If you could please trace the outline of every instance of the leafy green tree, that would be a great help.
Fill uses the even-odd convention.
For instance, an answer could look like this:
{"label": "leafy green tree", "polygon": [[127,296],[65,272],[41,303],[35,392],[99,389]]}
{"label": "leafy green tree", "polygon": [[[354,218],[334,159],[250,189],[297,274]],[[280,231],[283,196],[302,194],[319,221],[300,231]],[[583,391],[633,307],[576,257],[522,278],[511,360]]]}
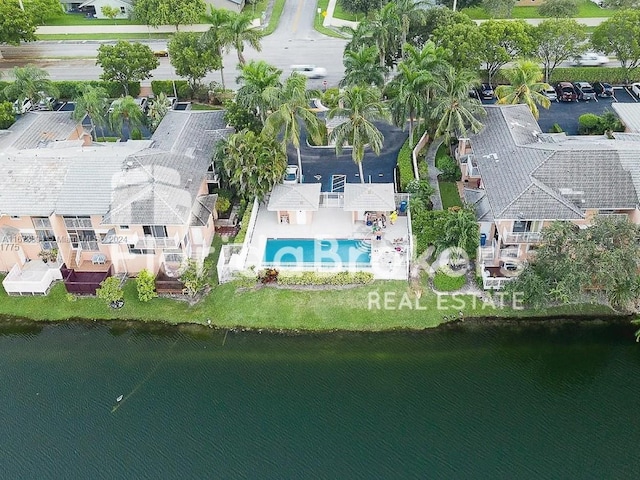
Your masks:
{"label": "leafy green tree", "polygon": [[263,132],[266,136],[276,138],[281,134],[283,150],[286,151],[286,145],[292,144],[296,150],[300,178],[303,174],[300,147],[301,123],[305,126],[307,133],[317,145],[321,142],[323,135],[323,126],[317,116],[310,110],[309,101],[320,96],[318,92],[307,91],[306,86],[307,79],[301,75],[293,73],[281,87],[270,87],[264,90],[264,98],[268,105],[270,112],[265,121]]}
{"label": "leafy green tree", "polygon": [[379,0],[339,0],[339,4],[345,11],[356,14],[361,13],[366,15],[371,12],[380,7],[383,1]]}
{"label": "leafy green tree", "polygon": [[266,194],[270,192],[277,183],[281,182],[287,168],[287,156],[275,137],[268,136],[264,134],[257,134],[248,130],[243,130],[222,141],[216,152],[216,160],[222,162],[223,168],[229,179],[229,184],[248,200],[257,197],[261,201]]}
{"label": "leafy green tree", "polygon": [[438,253],[450,247],[457,247],[463,249],[469,257],[474,258],[479,244],[479,226],[474,211],[469,208],[452,207],[444,217],[442,225],[442,234],[436,238],[435,246]]}
{"label": "leafy green tree", "polygon": [[150,103],[147,115],[149,120],[149,125],[151,132],[154,132],[168,112],[170,104],[166,94],[164,92],[160,92],[155,98],[153,102]]}
{"label": "leafy green tree", "polygon": [[591,43],[597,50],[607,54],[615,56],[620,63],[622,68],[626,70],[626,79],[628,83],[633,76],[634,72],[640,65],[640,10],[636,9],[629,9],[616,12],[613,16],[596,27],[591,37]]}
{"label": "leafy green tree", "polygon": [[531,26],[521,20],[489,20],[480,24],[479,29],[482,36],[482,43],[477,47],[481,61],[487,65],[487,70],[489,83],[491,83],[493,76],[495,76],[503,65],[529,53],[533,47],[533,40],[531,34]]}
{"label": "leafy green tree", "polygon": [[136,278],[136,285],[137,289],[138,297],[141,302],[148,302],[152,299],[158,296],[155,290],[155,280],[156,276],[144,268],[142,271],[140,271]]}
{"label": "leafy green tree", "polygon": [[101,7],[101,11],[102,15],[103,15],[109,19],[114,20],[120,14],[120,10],[118,8],[107,5],[105,5]]}
{"label": "leafy green tree", "polygon": [[262,93],[268,88],[281,86],[280,78],[282,71],[276,67],[262,60],[256,61],[253,60],[241,67],[241,74],[237,77],[236,82],[241,85],[236,94],[236,103],[240,106],[256,114],[259,118],[261,123],[264,124],[269,106]]}
{"label": "leafy green tree", "polygon": [[236,101],[228,101],[224,104],[225,110],[224,119],[227,124],[232,126],[238,131],[246,129],[256,133],[260,133],[263,127],[263,123],[255,114],[247,108],[240,106]]}
{"label": "leafy green tree", "polygon": [[542,22],[533,29],[532,35],[534,43],[534,53],[543,63],[544,75],[544,79],[547,83],[556,67],[563,62],[581,55],[587,48],[585,43],[587,38],[586,27],[573,19],[550,19]]}
{"label": "leafy green tree", "polygon": [[476,74],[468,70],[456,71],[452,66],[441,71],[435,81],[435,94],[431,111],[431,118],[437,122],[435,137],[444,135],[446,141],[461,135],[466,135],[468,127],[476,134],[482,126],[477,117],[487,114],[478,99],[469,97],[469,92],[478,82]]}
{"label": "leafy green tree", "polygon": [[535,62],[527,60],[519,60],[512,69],[507,69],[502,73],[511,85],[499,85],[495,91],[499,104],[526,104],[537,120],[539,116],[538,104],[547,109],[550,107],[550,101],[543,93],[544,89],[549,85],[541,81],[543,76],[540,66]]}
{"label": "leafy green tree", "polygon": [[355,85],[374,85],[380,88],[384,85],[384,80],[386,69],[378,64],[378,48],[375,46],[366,47],[361,45],[357,51],[345,50],[343,61],[345,68],[345,76],[340,82],[340,86]]}
{"label": "leafy green tree", "polygon": [[603,6],[607,8],[616,9],[624,9],[637,8],[640,6],[638,0],[603,0]]}
{"label": "leafy green tree", "polygon": [[127,131],[130,132],[144,124],[145,116],[139,106],[131,96],[125,96],[115,101],[112,105],[112,109],[109,115],[109,123],[112,130],[117,131],[121,136],[123,140],[127,140]]}
{"label": "leafy green tree", "polygon": [[48,72],[31,64],[21,67],[14,67],[12,71],[15,81],[4,88],[4,94],[7,99],[12,100],[16,99],[20,100],[29,99],[34,105],[47,96],[58,96],[59,91],[51,81]]}
{"label": "leafy green tree", "polygon": [[[218,9],[211,7],[209,13],[203,16],[204,20],[212,26],[202,35],[202,40],[205,45],[216,52],[218,57],[223,59],[224,51],[228,49],[233,44],[231,36],[228,33],[228,25],[230,21],[230,11],[222,9]],[[226,89],[224,77],[224,61],[222,60],[220,65],[221,83],[223,89]]]}
{"label": "leafy green tree", "polygon": [[18,0],[3,0],[0,4],[0,44],[18,45],[22,42],[28,42],[36,40],[35,32],[36,28],[33,19],[24,11],[20,7]]}
{"label": "leafy green tree", "polygon": [[136,0],[134,6],[133,17],[137,20],[151,27],[157,27],[161,25],[174,25],[177,32],[180,25],[185,25],[197,23],[202,15],[206,13],[206,3],[202,0]]}
{"label": "leafy green tree", "polygon": [[58,0],[22,0],[25,12],[30,16],[34,24],[44,25],[47,20],[63,14],[62,4]]}
{"label": "leafy green tree", "polygon": [[168,44],[170,63],[175,69],[178,75],[187,78],[191,90],[195,91],[199,85],[201,80],[206,76],[208,72],[219,69],[223,60],[218,56],[216,51],[209,48],[201,41],[201,35],[194,32],[177,32],[171,39]]}
{"label": "leafy green tree", "polygon": [[15,121],[15,115],[12,103],[10,102],[4,101],[0,103],[0,130],[6,129],[10,127]]}
{"label": "leafy green tree", "polygon": [[488,13],[494,18],[511,18],[512,10],[516,3],[516,0],[483,0],[481,4],[484,9]]}
{"label": "leafy green tree", "polygon": [[129,82],[141,81],[149,78],[152,76],[150,72],[159,66],[159,61],[154,55],[150,47],[137,42],[133,43],[120,40],[114,45],[103,44],[98,49],[96,64],[103,68],[103,72],[100,78],[107,81],[114,81],[120,83],[123,87],[125,94],[128,95]]}
{"label": "leafy green tree", "polygon": [[242,13],[238,13],[231,11],[229,17],[229,21],[224,27],[223,36],[227,36],[237,53],[239,63],[242,67],[246,62],[243,52],[244,52],[245,44],[249,45],[259,52],[261,51],[261,46],[262,32],[253,26],[253,17],[249,12]]}
{"label": "leafy green tree", "polygon": [[189,259],[182,272],[179,280],[184,284],[187,295],[192,298],[209,286],[209,274],[212,267],[206,259],[201,267],[198,263],[191,259]]}
{"label": "leafy green tree", "polygon": [[576,0],[547,0],[538,8],[538,12],[545,17],[558,18],[572,18],[577,16],[579,8]]}
{"label": "leafy green tree", "polygon": [[460,23],[454,23],[452,24],[446,24],[436,29],[433,35],[433,40],[438,47],[444,51],[443,58],[451,65],[457,69],[465,69],[476,70],[480,68],[482,62],[481,58],[482,56],[478,46],[483,43],[484,38],[476,24]]}
{"label": "leafy green tree", "polygon": [[109,306],[115,307],[117,303],[123,300],[124,296],[124,292],[120,285],[120,279],[117,277],[109,277],[100,283],[100,287],[96,291],[97,298],[104,300]]}
{"label": "leafy green tree", "polygon": [[335,142],[337,155],[341,154],[346,144],[352,148],[352,158],[358,166],[361,183],[365,182],[362,164],[367,145],[378,156],[383,146],[384,136],[375,125],[374,121],[383,121],[388,122],[392,119],[385,105],[382,101],[380,91],[377,87],[352,85],[344,89],[339,95],[339,106],[330,110],[328,114],[328,118],[344,117],[345,121],[334,128],[329,135],[329,142]]}
{"label": "leafy green tree", "polygon": [[89,117],[92,126],[91,133],[95,141],[97,138],[96,126],[104,127],[106,123],[107,99],[108,96],[106,90],[100,87],[96,87],[89,85],[84,85],[79,96],[74,99],[75,103],[75,107],[72,116],[77,122],[81,122],[85,116]]}

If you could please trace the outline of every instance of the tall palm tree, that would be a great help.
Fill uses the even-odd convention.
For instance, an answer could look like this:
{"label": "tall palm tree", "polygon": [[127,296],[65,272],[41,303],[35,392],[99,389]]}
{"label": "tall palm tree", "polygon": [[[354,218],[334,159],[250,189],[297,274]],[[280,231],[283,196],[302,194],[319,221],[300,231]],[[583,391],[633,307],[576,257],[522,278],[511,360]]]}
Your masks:
{"label": "tall palm tree", "polygon": [[369,86],[348,86],[339,94],[339,106],[329,111],[328,118],[344,117],[345,121],[333,129],[329,136],[329,142],[335,142],[336,152],[340,156],[345,145],[350,145],[352,149],[352,158],[358,166],[361,182],[364,183],[364,177],[362,165],[366,146],[370,146],[373,152],[378,155],[382,148],[384,139],[383,135],[373,122],[378,121],[390,121],[390,114],[381,99],[381,93],[378,88]]}
{"label": "tall palm tree", "polygon": [[[426,11],[426,7],[431,6],[427,0],[395,0],[395,6],[396,14],[400,20],[400,31],[399,46],[404,46],[407,42],[407,36],[411,25],[422,25],[425,23]],[[405,57],[405,52],[403,48],[401,54],[403,60]]]}
{"label": "tall palm tree", "polygon": [[539,115],[538,104],[547,110],[550,106],[550,100],[541,92],[550,86],[542,81],[543,77],[542,70],[536,62],[525,60],[519,60],[512,69],[503,70],[503,74],[511,85],[499,85],[495,91],[499,104],[526,104],[529,108],[535,118],[538,119]]}
{"label": "tall palm tree", "polygon": [[[409,44],[404,44],[403,51],[405,56],[403,62],[413,69],[428,72],[433,76],[438,72],[448,67],[449,65],[445,59],[447,54],[441,47],[437,47],[433,41],[429,40],[423,46],[421,50]],[[433,85],[427,87],[427,94],[426,98],[427,102],[431,101]]]}
{"label": "tall palm tree", "polygon": [[14,67],[12,73],[15,79],[14,82],[5,87],[4,92],[5,97],[12,99],[15,98],[20,100],[29,99],[34,105],[48,96],[56,97],[59,93],[57,88],[49,79],[49,73],[33,64],[29,64],[23,67]]}
{"label": "tall palm tree", "polygon": [[310,99],[319,96],[318,92],[306,91],[306,77],[293,73],[281,87],[275,86],[267,88],[264,92],[264,98],[269,106],[270,112],[265,121],[263,133],[268,136],[275,137],[282,133],[282,143],[284,150],[290,142],[296,149],[299,172],[302,180],[302,167],[300,145],[301,123],[305,126],[307,132],[316,144],[320,143],[322,139],[323,125],[315,114],[311,110],[309,104]]}
{"label": "tall palm tree", "polygon": [[105,89],[101,87],[95,87],[87,84],[82,87],[81,94],[74,99],[75,107],[72,116],[74,120],[81,122],[85,116],[89,118],[91,125],[91,131],[93,139],[97,141],[97,134],[96,130],[97,126],[105,127],[106,121],[107,99],[108,95]]}
{"label": "tall palm tree", "polygon": [[380,88],[384,85],[384,77],[386,72],[386,68],[380,66],[378,62],[378,49],[375,45],[367,47],[363,45],[356,50],[345,50],[343,61],[345,68],[345,76],[340,82],[340,86],[355,85],[374,85]]}
{"label": "tall palm tree", "polygon": [[280,77],[283,71],[273,66],[262,60],[256,61],[253,60],[241,67],[241,72],[235,81],[242,85],[238,90],[236,94],[236,102],[241,106],[258,114],[262,123],[265,122],[268,105],[262,93],[269,87],[281,87]]}
{"label": "tall palm tree", "polygon": [[[130,134],[131,130],[144,125],[145,116],[142,110],[131,96],[126,96],[117,100],[112,104],[109,119],[110,127],[121,135],[122,139],[126,140]],[[127,129],[123,128],[126,124]]]}
{"label": "tall palm tree", "polygon": [[220,71],[222,88],[226,89],[224,77],[224,53],[229,47],[233,45],[232,39],[228,33],[229,31],[228,25],[231,19],[229,10],[219,9],[211,7],[209,13],[204,16],[204,20],[212,26],[207,31],[203,33],[201,40],[210,48],[215,50],[217,54],[221,59]]}
{"label": "tall palm tree", "polygon": [[394,80],[395,88],[391,88],[393,93],[390,104],[393,120],[395,125],[402,128],[406,125],[407,118],[409,118],[409,132],[410,142],[413,147],[414,143],[414,118],[420,123],[420,118],[426,114],[426,110],[429,99],[429,91],[434,82],[434,77],[428,70],[414,70],[408,63],[402,62],[398,66],[399,74]]}
{"label": "tall palm tree", "polygon": [[239,13],[231,12],[229,22],[225,26],[226,32],[223,34],[229,36],[233,46],[236,50],[239,63],[242,67],[246,62],[243,53],[245,44],[248,44],[259,52],[261,48],[262,33],[252,25],[253,17],[250,13]]}
{"label": "tall palm tree", "polygon": [[452,137],[466,134],[469,127],[474,132],[478,132],[482,126],[477,117],[486,114],[481,104],[477,99],[469,97],[469,90],[478,83],[475,74],[466,70],[458,71],[451,66],[441,71],[434,84],[435,95],[431,112],[431,118],[438,121],[434,136],[444,135],[448,142]]}
{"label": "tall palm tree", "polygon": [[401,21],[397,14],[396,4],[392,2],[383,6],[380,10],[376,10],[368,21],[364,22],[365,28],[363,35],[371,39],[378,48],[379,54],[379,63],[381,67],[386,68],[387,55],[395,53],[399,48],[399,33],[401,29]]}

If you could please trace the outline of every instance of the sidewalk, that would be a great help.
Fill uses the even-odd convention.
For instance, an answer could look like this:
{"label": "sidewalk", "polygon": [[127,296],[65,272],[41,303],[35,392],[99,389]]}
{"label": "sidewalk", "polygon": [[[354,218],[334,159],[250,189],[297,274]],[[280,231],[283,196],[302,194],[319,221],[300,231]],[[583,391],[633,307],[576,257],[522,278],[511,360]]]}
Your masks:
{"label": "sidewalk", "polygon": [[[144,25],[72,25],[70,26],[41,26],[36,29],[36,35],[40,35],[87,34],[129,33],[153,34],[154,33],[176,33],[175,26],[168,25],[155,28]],[[193,25],[184,25],[179,27],[179,31],[206,32],[212,26],[208,24],[195,24]]]}

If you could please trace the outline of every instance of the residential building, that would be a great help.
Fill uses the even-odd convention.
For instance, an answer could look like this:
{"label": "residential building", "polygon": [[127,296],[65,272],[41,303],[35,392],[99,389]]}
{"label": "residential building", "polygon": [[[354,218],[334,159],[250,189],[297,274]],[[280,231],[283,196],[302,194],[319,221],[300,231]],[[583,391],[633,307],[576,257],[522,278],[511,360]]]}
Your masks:
{"label": "residential building", "polygon": [[526,105],[486,106],[487,115],[484,128],[478,133],[459,140],[454,154],[461,167],[465,201],[475,207],[480,229],[480,243],[477,256],[477,265],[485,287],[499,289],[512,278],[518,275],[526,261],[534,255],[536,247],[542,242],[542,229],[555,220],[569,221],[585,229],[597,215],[617,215],[640,224],[639,198],[640,186],[640,136],[631,134],[616,134],[614,140],[603,136],[568,136],[564,134],[544,134]]}
{"label": "residential building", "polygon": [[8,130],[0,133],[0,265],[0,271],[13,271],[24,284],[25,270],[35,269],[42,251],[56,250],[57,259],[47,264],[52,268],[62,267],[62,275],[101,272],[108,274],[134,275],[143,269],[176,275],[179,267],[189,258],[201,263],[207,254],[214,234],[215,204],[217,196],[209,194],[208,184],[212,181],[211,154],[214,144],[230,132],[225,126],[222,111],[169,111],[150,140],[98,144],[71,119],[69,112],[29,112]]}

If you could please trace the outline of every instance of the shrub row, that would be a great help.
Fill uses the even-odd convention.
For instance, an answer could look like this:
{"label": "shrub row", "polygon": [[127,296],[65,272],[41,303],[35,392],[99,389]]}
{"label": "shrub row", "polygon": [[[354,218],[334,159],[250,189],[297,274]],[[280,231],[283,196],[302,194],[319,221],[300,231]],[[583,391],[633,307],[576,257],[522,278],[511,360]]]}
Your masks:
{"label": "shrub row", "polygon": [[[627,71],[619,67],[570,67],[566,68],[556,68],[552,73],[549,84],[555,84],[561,81],[567,81],[571,82],[584,81],[592,83],[601,81],[613,84],[626,84],[628,79],[631,82],[640,81],[640,69],[636,70],[631,74],[631,78],[627,79]],[[494,84],[509,84],[508,80],[500,72],[492,79]],[[484,81],[487,80],[485,76]]]}
{"label": "shrub row", "polygon": [[[188,81],[184,80],[153,80],[151,83],[152,93],[156,96],[162,93],[168,96],[174,96],[179,93],[185,89],[189,89]],[[175,91],[174,88],[174,83],[175,85]]]}
{"label": "shrub row", "polygon": [[336,286],[358,284],[367,284],[373,281],[373,274],[369,272],[341,272],[333,274],[310,272],[304,272],[300,274],[292,273],[286,273],[280,272],[277,280],[277,284],[291,286],[321,285]]}
{"label": "shrub row", "polygon": [[415,179],[414,174],[411,155],[412,149],[409,138],[407,139],[401,148],[398,154],[398,159],[397,163],[399,172],[400,184],[400,189],[402,192],[406,191],[407,186],[411,181]]}
{"label": "shrub row", "polygon": [[[90,85],[96,87],[101,87],[105,89],[109,98],[116,98],[124,95],[124,90],[121,84],[115,82],[99,81],[53,81],[52,84],[57,88],[61,99],[70,100],[80,96],[83,85]],[[129,94],[135,97],[139,95],[141,88],[139,82],[131,82],[129,85]],[[5,87],[11,84],[12,82],[1,81],[0,84],[0,100],[5,99],[4,92]],[[10,101],[15,99],[6,99]]]}
{"label": "shrub row", "polygon": [[241,228],[238,234],[235,238],[234,243],[243,243],[246,237],[247,232],[251,216],[253,205],[253,203],[249,203],[246,208],[242,216],[241,224]]}

